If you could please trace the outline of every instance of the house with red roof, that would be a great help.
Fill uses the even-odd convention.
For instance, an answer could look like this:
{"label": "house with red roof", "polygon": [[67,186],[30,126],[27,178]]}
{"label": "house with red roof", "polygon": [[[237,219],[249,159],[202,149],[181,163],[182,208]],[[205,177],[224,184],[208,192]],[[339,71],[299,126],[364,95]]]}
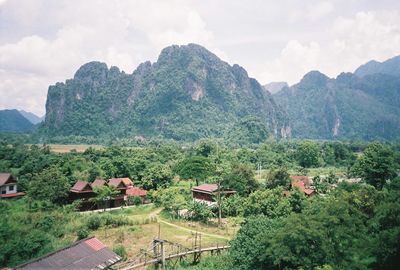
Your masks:
{"label": "house with red roof", "polygon": [[[200,202],[205,203],[210,206],[215,205],[216,203],[216,197],[217,199],[219,189],[218,188],[218,184],[203,184],[192,188],[192,195],[194,200]],[[231,189],[222,189],[220,190],[221,196],[228,196],[232,195],[236,193],[237,192]]]}
{"label": "house with red roof", "polygon": [[310,178],[307,176],[301,176],[295,175],[290,177],[291,179],[291,189],[296,188],[301,192],[305,194],[306,196],[310,197],[315,195],[316,193],[316,191],[315,190],[310,188]]}
{"label": "house with red roof", "polygon": [[18,192],[17,189],[17,180],[12,174],[8,173],[0,173],[0,197],[1,199],[14,198],[20,197],[25,195],[25,193],[23,192]]}
{"label": "house with red roof", "polygon": [[95,187],[108,186],[107,181],[102,179],[95,179],[95,181],[91,183],[92,188],[94,189]]}

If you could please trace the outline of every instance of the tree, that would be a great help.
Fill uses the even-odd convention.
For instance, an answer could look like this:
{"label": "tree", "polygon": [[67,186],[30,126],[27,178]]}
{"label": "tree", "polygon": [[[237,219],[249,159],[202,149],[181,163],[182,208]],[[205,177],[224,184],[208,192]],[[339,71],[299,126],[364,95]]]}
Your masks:
{"label": "tree", "polygon": [[200,156],[193,156],[183,160],[180,164],[178,164],[177,170],[179,175],[184,179],[195,179],[196,183],[196,185],[199,185],[199,181],[205,181],[206,178],[212,175],[215,170],[215,167],[208,158]]}
{"label": "tree", "polygon": [[168,188],[156,191],[154,195],[153,195],[155,203],[160,206],[164,207],[167,211],[173,214],[174,216],[179,217],[179,211],[183,209],[187,206],[188,199],[185,195],[186,190],[178,187],[171,187],[169,188]]}
{"label": "tree", "polygon": [[251,167],[247,165],[243,164],[234,164],[231,170],[228,174],[224,176],[222,184],[224,188],[230,188],[235,190],[241,195],[247,195],[252,192],[256,190],[258,186],[258,184],[254,177],[254,173]]}
{"label": "tree", "polygon": [[28,194],[30,197],[36,200],[46,200],[55,203],[60,204],[64,202],[68,196],[71,186],[70,186],[68,178],[62,173],[58,167],[54,166],[44,170],[40,173],[34,175],[29,185]]}
{"label": "tree", "polygon": [[146,169],[144,173],[144,176],[140,183],[141,186],[146,189],[157,189],[163,187],[167,187],[171,184],[173,177],[172,171],[168,165],[164,165],[160,163],[156,163]]}
{"label": "tree", "polygon": [[395,156],[393,151],[387,146],[381,143],[375,142],[368,145],[368,147],[364,150],[363,155],[359,158],[354,166],[354,170],[356,174],[364,179],[368,183],[374,186],[378,189],[382,189],[387,180],[393,179],[397,174],[397,167],[395,161]]}
{"label": "tree", "polygon": [[285,167],[281,167],[277,169],[271,169],[268,174],[266,178],[266,187],[269,188],[283,187],[284,189],[288,190],[290,186],[290,182],[291,182],[290,176],[286,168]]}
{"label": "tree", "polygon": [[270,218],[274,218],[286,216],[290,214],[291,208],[288,199],[284,198],[282,192],[284,191],[280,188],[269,190],[258,190],[249,195],[244,204],[244,216],[264,215]]}
{"label": "tree", "polygon": [[317,167],[319,166],[320,152],[319,145],[316,143],[309,141],[303,141],[299,146],[296,153],[297,159],[300,165],[300,166],[308,168],[311,167]]}
{"label": "tree", "polygon": [[99,208],[107,208],[111,199],[120,192],[113,187],[111,186],[98,186],[96,187],[95,187],[93,191],[94,191],[96,195],[95,198],[93,198],[96,203],[98,204]]}
{"label": "tree", "polygon": [[192,201],[188,206],[188,214],[189,218],[195,221],[200,221],[204,223],[207,223],[209,219],[213,216],[213,212],[211,210],[209,206],[204,203],[195,201]]}

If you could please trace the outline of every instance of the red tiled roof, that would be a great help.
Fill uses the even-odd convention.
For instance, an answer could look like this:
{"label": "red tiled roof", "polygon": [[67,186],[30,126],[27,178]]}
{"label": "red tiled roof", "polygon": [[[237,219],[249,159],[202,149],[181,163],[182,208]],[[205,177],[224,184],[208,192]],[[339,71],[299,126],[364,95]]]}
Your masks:
{"label": "red tiled roof", "polygon": [[92,189],[89,183],[85,181],[78,180],[75,184],[71,189],[72,192],[92,192]]}
{"label": "red tiled roof", "polygon": [[26,195],[26,193],[24,192],[16,192],[18,193],[4,194],[0,194],[0,197],[3,198],[7,198],[18,197]]}
{"label": "red tiled roof", "polygon": [[310,195],[315,192],[315,190],[307,188],[309,186],[310,182],[310,180],[308,176],[291,176],[292,181],[291,182],[292,188],[296,186],[299,190],[307,195]]}
{"label": "red tiled roof", "polygon": [[[123,178],[113,178],[108,180],[108,184],[117,188],[127,188],[127,186],[123,180]],[[121,183],[123,187],[119,187],[121,186]]]}
{"label": "red tiled roof", "polygon": [[290,176],[290,177],[292,180],[292,185],[294,181],[295,182],[300,182],[300,181],[304,183],[305,186],[309,186],[310,184],[310,178],[308,176],[304,176],[294,175],[295,176]]}
{"label": "red tiled roof", "polygon": [[83,242],[86,244],[95,251],[98,251],[106,247],[105,245],[96,238],[93,238],[89,239]]}
{"label": "red tiled roof", "polygon": [[97,179],[91,184],[92,188],[100,186],[104,186],[108,184],[107,183],[106,180],[101,179]]}
{"label": "red tiled roof", "polygon": [[16,182],[16,181],[12,175],[13,174],[7,173],[0,173],[0,186],[4,185],[12,180],[12,182]]}
{"label": "red tiled roof", "polygon": [[134,197],[135,196],[137,196],[142,197],[147,195],[147,191],[139,188],[137,187],[132,187],[126,190],[126,195]]}

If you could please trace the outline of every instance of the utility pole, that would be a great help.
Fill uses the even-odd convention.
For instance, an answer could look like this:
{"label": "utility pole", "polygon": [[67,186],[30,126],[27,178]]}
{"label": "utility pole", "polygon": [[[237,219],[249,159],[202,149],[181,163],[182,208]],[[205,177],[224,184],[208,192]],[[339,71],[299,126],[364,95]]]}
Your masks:
{"label": "utility pole", "polygon": [[221,183],[220,177],[218,177],[218,226],[221,227],[222,210],[221,207],[222,207],[221,194],[221,186],[220,181]]}

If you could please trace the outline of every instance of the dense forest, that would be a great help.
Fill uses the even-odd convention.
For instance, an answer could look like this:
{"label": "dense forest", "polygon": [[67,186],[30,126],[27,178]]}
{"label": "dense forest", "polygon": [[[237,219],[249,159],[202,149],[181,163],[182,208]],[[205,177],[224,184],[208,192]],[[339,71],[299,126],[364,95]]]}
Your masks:
{"label": "dense forest", "polygon": [[[189,187],[196,184],[220,182],[223,187],[237,190],[237,195],[223,198],[222,217],[240,219],[241,227],[236,236],[231,242],[231,250],[222,258],[208,258],[201,262],[200,269],[395,269],[399,262],[400,216],[400,180],[398,176],[400,160],[400,148],[399,144],[298,141],[284,142],[274,141],[243,147],[229,147],[217,140],[202,140],[193,144],[183,145],[172,142],[160,142],[134,147],[112,146],[100,149],[88,148],[85,152],[53,153],[47,145],[26,145],[20,137],[2,137],[0,145],[0,171],[13,173],[19,180],[19,190],[28,193],[24,198],[14,201],[0,200],[1,213],[6,213],[7,218],[0,221],[0,250],[0,266],[13,266],[87,236],[100,226],[123,226],[131,222],[122,216],[105,215],[98,217],[83,217],[75,212],[77,204],[68,204],[66,200],[70,189],[77,179],[91,181],[97,178],[128,177],[134,180],[134,184],[148,190],[151,200],[173,218],[181,209],[187,209],[192,214],[187,218],[206,223],[217,215],[213,210],[192,201]],[[309,198],[295,188],[287,197],[282,192],[289,189],[290,175],[311,175],[319,195]],[[354,183],[348,179],[360,179]],[[257,172],[260,165],[264,169]]]}

